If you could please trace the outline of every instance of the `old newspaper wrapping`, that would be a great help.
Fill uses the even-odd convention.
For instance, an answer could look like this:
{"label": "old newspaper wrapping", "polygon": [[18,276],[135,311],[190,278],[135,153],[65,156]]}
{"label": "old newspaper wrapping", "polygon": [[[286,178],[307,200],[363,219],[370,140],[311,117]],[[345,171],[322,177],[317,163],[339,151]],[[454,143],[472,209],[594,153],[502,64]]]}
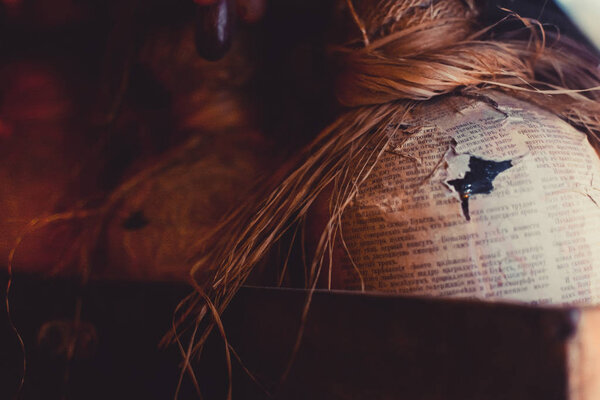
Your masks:
{"label": "old newspaper wrapping", "polygon": [[447,97],[425,103],[413,111],[409,118],[396,132],[384,154],[344,215],[342,224],[343,240],[348,251],[337,250],[342,267],[334,269],[333,286],[338,288],[375,290],[414,295],[518,300],[536,303],[590,303],[600,301],[600,160],[585,135],[554,115],[535,106],[498,92],[492,92],[484,98]]}

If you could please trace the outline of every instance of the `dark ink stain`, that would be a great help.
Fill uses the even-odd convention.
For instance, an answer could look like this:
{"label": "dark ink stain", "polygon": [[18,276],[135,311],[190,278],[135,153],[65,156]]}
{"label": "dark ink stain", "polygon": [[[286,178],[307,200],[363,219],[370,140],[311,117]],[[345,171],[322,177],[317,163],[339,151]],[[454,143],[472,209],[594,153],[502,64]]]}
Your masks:
{"label": "dark ink stain", "polygon": [[149,224],[149,222],[142,211],[138,210],[133,212],[123,221],[122,226],[125,230],[138,230],[143,228]]}
{"label": "dark ink stain", "polygon": [[494,189],[492,182],[500,173],[512,167],[513,165],[511,160],[501,161],[499,162],[481,159],[477,157],[471,156],[469,160],[469,166],[470,170],[465,174],[464,178],[452,180],[447,182],[450,186],[451,184],[459,194],[461,199],[463,213],[466,219],[470,222],[469,203],[469,198],[475,194],[489,194]]}

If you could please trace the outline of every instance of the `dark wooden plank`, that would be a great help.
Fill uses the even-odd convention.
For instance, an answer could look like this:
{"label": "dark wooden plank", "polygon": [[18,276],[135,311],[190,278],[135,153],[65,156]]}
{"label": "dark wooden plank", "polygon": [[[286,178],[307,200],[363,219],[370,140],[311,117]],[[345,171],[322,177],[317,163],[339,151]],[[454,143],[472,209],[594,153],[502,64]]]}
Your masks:
{"label": "dark wooden plank", "polygon": [[[344,293],[317,292],[314,296],[305,329],[304,338],[289,377],[283,386],[276,385],[288,360],[299,326],[299,318],[306,295],[305,291],[246,288],[238,296],[227,314],[228,334],[230,341],[248,367],[279,399],[330,399],[479,400],[483,399],[564,400],[568,398],[569,388],[567,350],[576,333],[581,311],[574,309],[557,309],[463,301],[451,301]],[[221,374],[221,378],[213,377],[207,381],[224,385],[223,349],[214,337],[204,364],[205,376]],[[235,375],[234,391],[243,398],[266,398],[242,373]],[[223,391],[212,387],[213,398],[222,398]]]}

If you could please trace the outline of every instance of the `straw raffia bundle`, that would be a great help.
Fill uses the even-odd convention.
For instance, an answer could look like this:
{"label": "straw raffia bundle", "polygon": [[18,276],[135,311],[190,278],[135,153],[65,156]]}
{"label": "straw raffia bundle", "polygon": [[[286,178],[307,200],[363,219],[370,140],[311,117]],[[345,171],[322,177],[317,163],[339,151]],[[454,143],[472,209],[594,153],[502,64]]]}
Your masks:
{"label": "straw raffia bundle", "polygon": [[[498,34],[495,27],[484,28],[479,25],[477,3],[472,0],[365,0],[348,3],[347,14],[356,24],[357,38],[335,48],[341,68],[337,97],[348,109],[292,161],[269,186],[257,192],[220,224],[195,258],[192,272],[197,290],[183,302],[176,320],[179,333],[172,337],[180,341],[182,333],[187,333],[191,343],[181,350],[188,357],[201,349],[208,331],[216,324],[224,335],[218,317],[253,270],[283,237],[298,239],[311,214],[320,216],[309,231],[315,236],[313,253],[309,255],[307,286],[313,291],[324,276],[330,285],[340,259],[360,249],[360,241],[351,249],[343,238],[343,225],[356,211],[356,199],[367,184],[373,186],[373,179],[386,180],[380,173],[383,156],[419,133],[425,126],[414,126],[415,121],[427,121],[428,111],[461,111],[482,104],[501,114],[507,99],[519,105],[531,105],[531,113],[539,123],[549,118],[570,125],[565,130],[567,136],[577,134],[576,128],[586,133],[590,142],[597,148],[600,129],[600,107],[597,91],[600,87],[600,76],[597,61],[584,50],[566,42],[550,38],[538,22],[511,15],[510,19],[520,21],[524,27],[518,32]],[[456,209],[460,211],[460,198],[455,198]],[[304,316],[311,301],[309,296]]]}

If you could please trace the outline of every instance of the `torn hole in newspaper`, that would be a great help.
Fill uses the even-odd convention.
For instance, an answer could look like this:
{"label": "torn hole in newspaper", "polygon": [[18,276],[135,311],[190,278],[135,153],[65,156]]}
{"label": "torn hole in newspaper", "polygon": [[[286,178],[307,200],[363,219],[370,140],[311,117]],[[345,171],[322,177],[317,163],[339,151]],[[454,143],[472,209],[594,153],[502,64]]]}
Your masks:
{"label": "torn hole in newspaper", "polygon": [[452,139],[450,149],[445,153],[445,158],[447,177],[444,182],[448,188],[457,194],[461,203],[462,213],[467,221],[471,220],[469,209],[469,199],[473,196],[479,194],[483,194],[487,195],[491,194],[494,188],[493,182],[498,175],[514,166],[523,155],[515,159],[493,160],[467,153],[457,155],[456,148],[457,143],[455,139]]}

